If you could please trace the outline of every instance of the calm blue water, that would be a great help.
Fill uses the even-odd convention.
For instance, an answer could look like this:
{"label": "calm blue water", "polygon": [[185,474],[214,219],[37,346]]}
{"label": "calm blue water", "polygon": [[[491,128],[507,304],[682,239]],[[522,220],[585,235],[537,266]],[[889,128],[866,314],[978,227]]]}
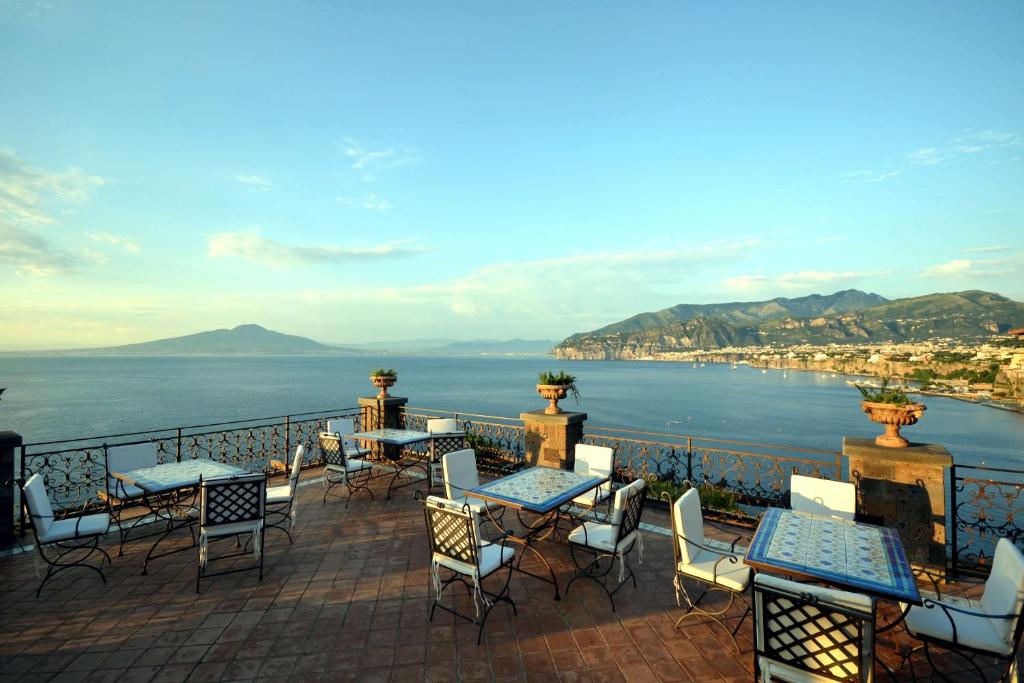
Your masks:
{"label": "calm blue water", "polygon": [[[193,424],[353,407],[359,395],[373,395],[367,374],[375,367],[395,367],[400,379],[392,394],[410,397],[410,406],[517,417],[520,412],[542,408],[546,403],[534,392],[537,371],[563,369],[578,376],[582,398],[579,408],[589,414],[588,424],[840,450],[843,435],[873,436],[881,431],[858,409],[859,394],[840,377],[793,371],[786,373],[716,364],[694,369],[688,364],[648,362],[572,362],[543,357],[449,357],[421,356],[291,357],[50,357],[0,356],[0,386],[9,387],[0,402],[0,429],[16,430],[29,442],[147,430]],[[1024,467],[1024,416],[948,399],[929,398],[923,421],[904,431],[911,440],[944,444],[959,462]],[[576,408],[570,398],[564,407]]]}

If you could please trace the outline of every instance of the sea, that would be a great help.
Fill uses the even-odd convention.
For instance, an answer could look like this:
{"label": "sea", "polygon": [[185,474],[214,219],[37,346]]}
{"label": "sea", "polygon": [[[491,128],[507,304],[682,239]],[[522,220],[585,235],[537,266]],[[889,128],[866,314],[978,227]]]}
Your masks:
{"label": "sea", "polygon": [[[439,356],[429,355],[277,356],[53,356],[0,354],[0,386],[8,389],[0,398],[0,430],[15,430],[29,443],[106,435],[355,407],[357,396],[374,395],[367,375],[378,367],[395,368],[399,379],[391,394],[409,397],[409,407],[517,418],[521,412],[542,408],[547,403],[534,391],[538,372],[564,370],[576,376],[581,397],[578,405],[569,398],[561,403],[567,409],[587,412],[589,425],[841,451],[843,435],[874,436],[882,431],[859,410],[860,395],[844,376],[791,370],[763,370],[742,365],[628,361],[561,361],[548,356]],[[912,441],[943,444],[959,463],[1024,469],[1024,415],[948,398],[926,397],[927,410],[919,423],[902,431]]]}

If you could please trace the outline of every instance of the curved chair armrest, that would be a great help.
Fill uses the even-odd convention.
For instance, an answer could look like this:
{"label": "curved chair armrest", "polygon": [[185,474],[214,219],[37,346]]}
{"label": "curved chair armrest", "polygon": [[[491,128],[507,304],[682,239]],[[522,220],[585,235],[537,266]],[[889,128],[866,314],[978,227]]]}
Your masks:
{"label": "curved chair armrest", "polygon": [[728,552],[718,550],[703,544],[696,543],[686,538],[683,534],[676,532],[676,536],[680,539],[684,540],[688,545],[696,546],[699,550],[710,552],[720,556],[714,563],[712,575],[713,581],[717,584],[717,577],[719,570],[719,566],[722,562],[727,561],[733,564],[737,564],[741,561],[735,554]]}
{"label": "curved chair armrest", "polygon": [[742,541],[746,541],[745,545],[749,545],[750,539],[741,535],[735,538],[730,545],[730,552],[736,552],[736,544]]}
{"label": "curved chair armrest", "polygon": [[1021,615],[1017,614],[993,615],[980,610],[976,610],[968,609],[932,600],[925,598],[922,607],[926,609],[941,608],[945,617],[949,621],[952,632],[952,644],[959,644],[957,629],[955,621],[950,613],[952,612],[994,620],[1016,619]]}

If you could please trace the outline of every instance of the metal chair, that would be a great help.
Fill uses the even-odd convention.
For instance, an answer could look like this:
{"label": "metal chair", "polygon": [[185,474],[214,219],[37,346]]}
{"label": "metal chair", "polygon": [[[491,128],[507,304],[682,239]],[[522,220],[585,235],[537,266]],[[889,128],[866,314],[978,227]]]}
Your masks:
{"label": "metal chair", "polygon": [[323,480],[323,502],[325,503],[333,487],[344,485],[348,491],[345,504],[346,508],[352,496],[356,491],[365,490],[373,500],[373,492],[368,486],[372,473],[372,463],[366,460],[349,458],[345,444],[345,440],[340,433],[332,433],[320,432],[319,437],[319,447],[324,459]]}
{"label": "metal chair", "polygon": [[467,497],[466,492],[480,485],[475,453],[472,449],[465,449],[448,453],[442,455],[442,469],[444,478],[445,492],[447,499],[458,505],[466,505],[482,516],[486,515],[487,519],[498,527],[505,511],[505,507],[497,503],[484,501],[476,498]]}
{"label": "metal chair", "polygon": [[[912,606],[907,613],[904,622],[909,633],[922,642],[906,654],[904,660],[910,660],[913,654],[922,650],[935,671],[943,680],[952,681],[936,666],[931,655],[931,646],[940,647],[960,656],[969,662],[981,679],[986,679],[974,659],[980,655],[990,656],[1008,663],[1000,680],[1016,679],[1016,660],[1024,624],[1024,556],[1011,540],[1000,538],[996,546],[991,572],[986,582],[980,602],[970,608],[947,601],[925,598],[922,606]],[[911,663],[911,674],[916,680],[916,674]]]}
{"label": "metal chair", "polygon": [[[613,448],[586,444],[576,444],[574,451],[574,472],[578,474],[606,477],[610,477],[614,469],[614,452]],[[609,505],[613,502],[611,480],[592,490],[578,496],[571,501],[571,505],[581,508],[595,511],[603,504]]]}
{"label": "metal chair", "polygon": [[327,422],[327,427],[326,431],[331,434],[340,434],[343,440],[343,443],[347,457],[361,459],[371,454],[371,449],[359,446],[353,435],[356,433],[353,419],[349,418],[336,418]]}
{"label": "metal chair", "polygon": [[[88,563],[91,557],[98,552],[109,564],[112,560],[105,550],[99,546],[99,538],[108,532],[111,518],[107,513],[84,514],[57,520],[46,492],[43,477],[38,473],[31,476],[27,482],[19,482],[23,504],[31,521],[38,556],[47,564],[46,572],[35,592],[38,599],[44,585],[55,575],[65,570],[80,567],[91,569],[99,574],[105,584],[106,579],[102,571],[102,558],[98,566]],[[38,577],[38,564],[35,572]]]}
{"label": "metal chair", "polygon": [[835,481],[793,474],[790,481],[790,506],[792,510],[823,516],[829,516],[850,521],[854,521],[856,509],[856,489],[853,483]]}
{"label": "metal chair", "polygon": [[[569,547],[576,569],[573,577],[566,586],[567,596],[575,580],[586,577],[601,586],[609,598],[614,613],[615,610],[614,596],[626,582],[626,571],[636,589],[636,579],[632,567],[628,565],[627,557],[634,548],[639,548],[639,562],[643,562],[643,542],[639,527],[646,500],[645,481],[640,479],[616,491],[609,523],[587,521],[573,529],[568,536]],[[617,559],[619,563],[619,575],[618,582],[613,590],[609,590],[606,579]],[[580,551],[590,556],[589,561],[582,562],[576,554]]]}
{"label": "metal chair", "polygon": [[792,683],[817,682],[866,683],[873,681],[875,617],[875,600],[869,596],[800,583],[759,573],[754,579],[753,595],[755,620],[755,679],[767,683],[776,677]]}
{"label": "metal chair", "polygon": [[[469,506],[445,499],[431,496],[423,503],[431,555],[431,574],[435,597],[430,614],[430,621],[438,607],[470,622],[479,624],[477,644],[480,644],[485,623],[491,611],[498,602],[507,602],[517,615],[515,604],[509,596],[509,587],[515,556],[514,550],[507,545],[507,534],[493,542],[484,540],[480,533],[480,515]],[[443,590],[454,582],[461,582],[470,592],[474,600],[475,617],[471,618],[441,603]],[[503,568],[507,568],[504,584],[496,594],[483,589],[483,581]],[[441,568],[451,571],[452,576],[442,582],[440,575]]]}
{"label": "metal chair", "polygon": [[[457,419],[453,418],[431,418],[426,421],[426,431],[432,435],[439,435],[438,438],[432,438],[429,443],[428,465],[429,469],[429,488],[444,487],[443,467],[440,459],[445,453],[464,448],[464,436],[459,427]],[[441,435],[452,435],[458,433],[459,439],[441,437]],[[440,449],[438,441],[443,442]]]}
{"label": "metal chair", "polygon": [[146,493],[142,489],[112,476],[112,472],[124,472],[137,469],[155,466],[159,463],[157,445],[152,442],[141,443],[111,446],[104,444],[106,476],[106,489],[100,492],[100,497],[108,506],[112,520],[117,525],[120,537],[118,556],[122,556],[124,545],[130,533],[147,519],[147,515],[137,515],[126,529],[122,519],[125,509],[140,502]]}
{"label": "metal chair", "polygon": [[296,494],[305,448],[304,444],[299,444],[296,448],[287,484],[267,488],[266,497],[266,504],[267,508],[265,523],[266,527],[280,530],[286,534],[291,545],[293,541],[291,531],[294,526],[297,513]]}
{"label": "metal chair", "polygon": [[[681,598],[686,598],[687,610],[676,622],[677,629],[687,617],[705,617],[715,622],[728,632],[738,653],[740,649],[735,634],[751,610],[750,605],[745,603],[745,611],[734,629],[730,630],[722,620],[738,596],[742,597],[750,586],[752,569],[743,562],[743,551],[736,547],[739,537],[726,549],[705,539],[701,503],[697,488],[690,488],[672,505],[673,545],[675,561],[674,585],[677,603],[682,608]],[[720,610],[706,610],[699,606],[704,597],[715,590],[729,595],[729,602]],[[688,578],[705,585],[704,591],[694,600],[686,589],[685,582]]]}
{"label": "metal chair", "polygon": [[[265,473],[221,477],[199,481],[199,550],[195,592],[199,593],[200,579],[258,569],[260,581],[263,577],[263,551],[265,508],[267,490]],[[211,541],[234,537],[238,548],[237,538],[246,534],[249,538],[242,551],[212,557],[210,553]],[[217,572],[208,572],[207,568],[212,562],[231,559],[252,554],[259,563],[253,566],[234,567]],[[251,539],[252,551],[248,550]]]}

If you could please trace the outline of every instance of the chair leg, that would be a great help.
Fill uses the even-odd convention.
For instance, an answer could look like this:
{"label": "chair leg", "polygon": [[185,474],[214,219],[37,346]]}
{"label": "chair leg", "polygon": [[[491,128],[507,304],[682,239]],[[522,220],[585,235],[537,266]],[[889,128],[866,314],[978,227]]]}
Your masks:
{"label": "chair leg", "polygon": [[[737,593],[715,586],[708,586],[695,600],[691,597],[685,586],[685,580],[677,574],[677,601],[680,594],[684,597],[687,603],[686,612],[677,619],[675,628],[679,628],[686,619],[690,617],[698,618],[702,617],[712,620],[728,633],[736,649],[737,655],[742,651],[735,636],[746,617],[751,611],[750,606],[747,606],[735,629],[729,629],[723,618],[731,608],[735,601]],[[729,594],[729,600],[724,608],[712,611],[699,607],[699,603],[712,591],[723,591]]]}

